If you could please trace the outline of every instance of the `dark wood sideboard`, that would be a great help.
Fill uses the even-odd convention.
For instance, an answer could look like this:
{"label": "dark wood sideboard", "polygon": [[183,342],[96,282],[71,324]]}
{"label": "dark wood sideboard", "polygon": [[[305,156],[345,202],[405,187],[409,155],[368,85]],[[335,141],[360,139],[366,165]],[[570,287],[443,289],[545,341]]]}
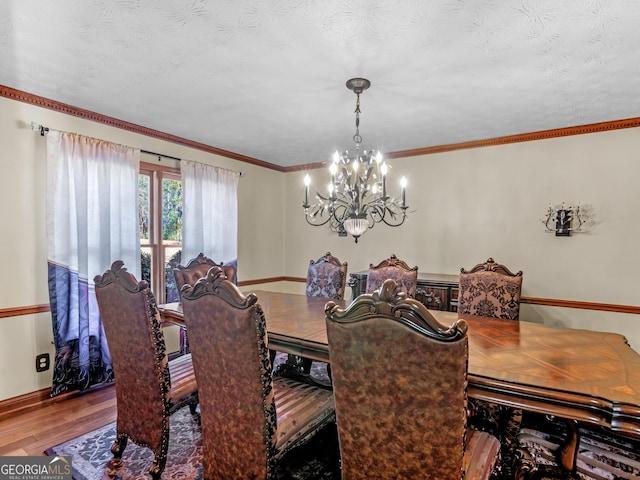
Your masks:
{"label": "dark wood sideboard", "polygon": [[[416,298],[428,308],[433,310],[452,311],[457,311],[459,275],[423,273],[419,272],[417,281]],[[352,288],[352,299],[365,292],[368,271],[363,271],[350,274],[349,286]]]}

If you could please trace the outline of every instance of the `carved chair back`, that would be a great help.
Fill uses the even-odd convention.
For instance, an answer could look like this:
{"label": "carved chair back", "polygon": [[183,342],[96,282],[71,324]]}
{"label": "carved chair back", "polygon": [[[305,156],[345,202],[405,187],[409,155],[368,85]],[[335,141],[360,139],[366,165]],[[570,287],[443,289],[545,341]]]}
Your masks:
{"label": "carved chair back", "polygon": [[470,270],[461,269],[459,280],[458,313],[476,315],[488,317],[518,320],[523,276],[522,271],[513,274],[506,266],[497,263],[490,257],[486,262],[475,266]]}
{"label": "carved chair back", "polygon": [[382,261],[376,267],[371,263],[367,276],[367,280],[365,293],[372,293],[383,285],[384,281],[388,279],[393,279],[402,291],[406,292],[410,297],[414,298],[416,293],[418,268],[417,266],[410,268],[406,262],[397,258],[393,253],[390,258]]}
{"label": "carved chair back", "polygon": [[[122,261],[115,261],[106,273],[95,277],[95,290],[101,317],[111,354],[115,380],[118,411],[117,418],[116,439],[110,450],[120,459],[128,438],[140,445],[148,446],[156,455],[150,472],[155,479],[162,473],[166,460],[169,430],[169,416],[177,409],[190,404],[194,412],[198,399],[190,356],[186,355],[176,361],[168,362],[160,317],[153,294],[145,281],[138,282],[126,269]],[[182,375],[172,383],[172,365],[177,365]]]}
{"label": "carved chair back", "polygon": [[311,260],[308,267],[306,283],[306,296],[316,296],[336,300],[340,300],[344,298],[348,266],[347,262],[341,263],[339,259],[327,252],[324,256],[315,261]]}
{"label": "carved chair back", "polygon": [[200,278],[205,277],[209,269],[214,266],[220,266],[230,282],[236,283],[236,270],[235,266],[231,264],[225,265],[216,263],[201,252],[198,256],[190,260],[186,266],[179,265],[173,270],[178,292],[180,292],[182,288],[185,284],[194,285]]}
{"label": "carved chair back", "polygon": [[262,309],[255,294],[243,295],[234,284],[226,280],[220,267],[213,267],[197,283],[184,287],[182,296],[184,317],[192,344],[193,361],[201,399],[200,405],[203,440],[203,478],[273,478],[277,461],[288,450],[309,438],[318,430],[335,419],[332,392],[281,377],[273,378],[267,345],[266,323]]}
{"label": "carved chair back", "polygon": [[[466,391],[468,351],[467,326],[465,320],[458,320],[450,326],[441,325],[419,301],[407,297],[394,280],[387,279],[379,291],[359,296],[345,310],[330,301],[325,307],[343,477],[354,480],[370,478],[370,472],[375,472],[377,478],[409,479],[414,478],[460,479],[465,468]],[[500,445],[496,438],[483,434],[491,447],[483,452],[494,460]],[[475,457],[479,465],[485,454]],[[481,478],[473,476],[467,471],[467,478]]]}

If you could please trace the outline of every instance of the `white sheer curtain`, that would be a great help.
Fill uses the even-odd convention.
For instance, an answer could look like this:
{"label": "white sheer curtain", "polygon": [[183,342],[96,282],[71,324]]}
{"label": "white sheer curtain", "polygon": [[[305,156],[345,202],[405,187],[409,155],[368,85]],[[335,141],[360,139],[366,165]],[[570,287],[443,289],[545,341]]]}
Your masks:
{"label": "white sheer curtain", "polygon": [[237,266],[237,240],[238,222],[237,189],[240,173],[192,161],[181,160],[181,169],[183,196],[183,236],[182,265],[201,253],[217,262],[232,263]]}
{"label": "white sheer curtain", "polygon": [[123,260],[128,270],[139,279],[140,252],[137,204],[138,192],[139,150],[71,133],[50,131],[47,136],[47,234],[49,290],[56,353],[52,391],[52,395],[78,389],[86,389],[92,385],[113,379],[111,360],[99,315],[93,283],[94,277],[109,268],[114,260]]}

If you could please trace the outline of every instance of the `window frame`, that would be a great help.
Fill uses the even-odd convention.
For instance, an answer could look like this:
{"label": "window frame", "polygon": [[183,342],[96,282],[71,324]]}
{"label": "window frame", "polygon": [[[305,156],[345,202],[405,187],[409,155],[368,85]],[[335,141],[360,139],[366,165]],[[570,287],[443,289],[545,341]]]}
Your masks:
{"label": "window frame", "polygon": [[176,180],[182,182],[181,173],[180,168],[170,167],[165,165],[161,165],[140,161],[139,174],[149,176],[149,235],[148,243],[143,243],[141,238],[141,248],[148,248],[151,252],[151,288],[154,293],[157,303],[166,303],[166,272],[165,267],[166,263],[164,243],[162,237],[162,183],[164,179]]}

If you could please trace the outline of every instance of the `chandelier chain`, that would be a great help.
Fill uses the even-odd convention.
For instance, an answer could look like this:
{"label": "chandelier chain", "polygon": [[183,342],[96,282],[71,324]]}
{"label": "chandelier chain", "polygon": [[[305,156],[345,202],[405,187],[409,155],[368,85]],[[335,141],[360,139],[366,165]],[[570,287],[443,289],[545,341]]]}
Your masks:
{"label": "chandelier chain", "polygon": [[356,144],[357,151],[359,146],[362,142],[362,138],[359,133],[360,115],[361,111],[360,110],[360,94],[356,93],[357,98],[356,101],[356,107],[354,112],[356,115],[356,122],[355,120],[356,129],[355,136],[354,134],[353,139]]}

